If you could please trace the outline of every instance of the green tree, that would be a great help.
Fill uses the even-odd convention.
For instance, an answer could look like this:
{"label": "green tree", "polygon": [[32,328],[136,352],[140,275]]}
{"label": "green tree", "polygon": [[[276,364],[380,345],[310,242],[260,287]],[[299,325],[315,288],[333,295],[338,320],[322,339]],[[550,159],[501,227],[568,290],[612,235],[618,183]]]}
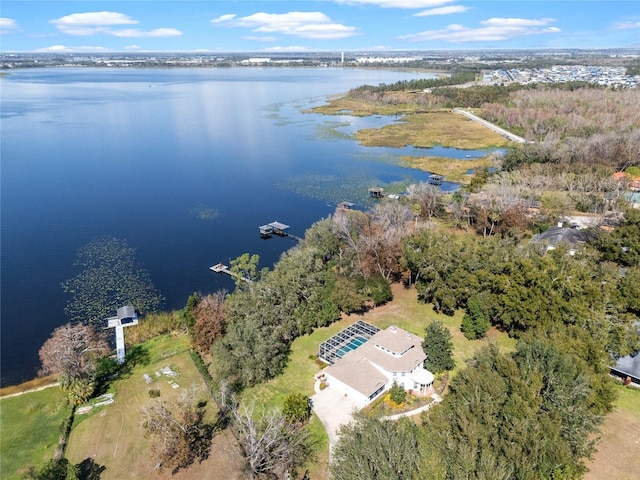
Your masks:
{"label": "green tree", "polygon": [[452,370],[455,366],[455,362],[452,355],[453,347],[451,334],[445,325],[438,321],[434,321],[427,326],[424,339],[422,343],[422,347],[427,357],[424,363],[426,369],[434,373],[441,373],[448,370]]}
{"label": "green tree", "polygon": [[282,412],[286,419],[291,423],[297,423],[302,424],[309,420],[311,413],[310,399],[302,393],[292,393],[285,398]]}
{"label": "green tree", "polygon": [[426,421],[426,426],[433,435],[432,439],[447,470],[447,478],[480,478],[533,480],[543,478],[579,478],[585,470],[582,461],[593,452],[593,439],[599,416],[590,409],[589,373],[584,364],[570,354],[561,352],[553,345],[537,340],[520,342],[515,353],[511,355],[500,354],[496,345],[491,345],[479,353],[472,364],[452,379],[449,393],[439,408],[432,411]]}
{"label": "green tree", "polygon": [[235,259],[231,260],[230,265],[230,270],[234,275],[235,282],[237,288],[242,288],[246,284],[245,280],[256,281],[259,277],[258,266],[260,258],[259,255],[255,254],[244,253]]}
{"label": "green tree", "polygon": [[70,463],[68,459],[63,457],[59,459],[52,459],[48,461],[38,470],[32,468],[26,477],[30,480],[79,480],[80,469],[76,466]]}
{"label": "green tree", "polygon": [[359,411],[355,416],[354,421],[341,427],[339,439],[332,452],[330,468],[331,478],[338,480],[415,480],[427,478],[434,479],[444,478],[442,468],[430,453],[426,429],[422,429],[412,422],[404,418],[397,421],[385,421],[371,417]]}
{"label": "green tree", "polygon": [[406,398],[406,390],[395,381],[394,381],[389,393],[389,397],[394,403],[399,405],[405,402]]}
{"label": "green tree", "polygon": [[188,330],[193,336],[193,327],[195,323],[195,317],[194,312],[197,306],[200,301],[200,295],[194,291],[188,298],[184,308],[179,311],[179,314],[181,321]]}
{"label": "green tree", "polygon": [[467,339],[472,340],[483,338],[488,330],[490,325],[488,310],[483,297],[476,295],[469,298],[467,302],[467,308],[461,324],[461,330]]}
{"label": "green tree", "polygon": [[596,247],[601,251],[605,259],[618,263],[625,266],[640,266],[640,210],[632,209],[628,209],[625,213],[623,223],[611,232],[601,235],[595,242]]}

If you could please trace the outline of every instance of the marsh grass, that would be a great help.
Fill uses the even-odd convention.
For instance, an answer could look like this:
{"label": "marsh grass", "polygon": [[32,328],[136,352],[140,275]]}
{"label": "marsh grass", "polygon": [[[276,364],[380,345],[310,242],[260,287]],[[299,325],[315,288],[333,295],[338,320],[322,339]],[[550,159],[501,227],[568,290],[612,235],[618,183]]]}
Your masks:
{"label": "marsh grass", "polygon": [[472,177],[468,170],[476,171],[483,168],[493,166],[492,160],[488,157],[469,159],[456,159],[445,157],[423,157],[401,156],[401,162],[408,167],[438,174],[445,176],[447,181],[462,183],[468,183]]}
{"label": "marsh grass", "polygon": [[338,129],[350,126],[348,122],[324,122],[317,125],[314,132],[313,139],[329,141],[336,140],[351,140],[354,138],[351,134],[344,132]]}
{"label": "marsh grass", "polygon": [[8,480],[23,478],[29,467],[39,467],[54,456],[58,442],[71,411],[71,406],[67,403],[66,394],[57,387],[52,387],[46,389],[0,400],[0,429],[1,433],[0,442],[0,478]]}
{"label": "marsh grass", "polygon": [[462,149],[484,149],[508,146],[510,142],[502,137],[497,133],[483,126],[477,122],[473,122],[465,117],[446,111],[435,111],[404,116],[402,122],[387,125],[379,129],[366,129],[358,131],[354,136],[364,146],[404,147],[409,145],[422,148],[428,148],[438,145]]}

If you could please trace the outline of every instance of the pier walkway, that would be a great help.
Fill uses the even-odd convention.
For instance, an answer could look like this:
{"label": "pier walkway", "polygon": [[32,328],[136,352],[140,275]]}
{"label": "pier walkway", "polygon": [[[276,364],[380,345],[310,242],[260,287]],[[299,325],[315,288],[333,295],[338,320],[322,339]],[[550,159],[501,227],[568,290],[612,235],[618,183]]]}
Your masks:
{"label": "pier walkway", "polygon": [[511,141],[519,143],[528,143],[525,139],[510,132],[469,112],[461,109],[455,108],[457,109],[452,110],[456,113],[461,114],[472,120],[477,122],[490,129],[498,133],[505,138]]}
{"label": "pier walkway", "polygon": [[234,278],[238,278],[243,280],[249,283],[252,283],[252,280],[237,274],[231,271],[228,266],[221,263],[215,265],[208,268],[215,273],[223,273],[228,275]]}

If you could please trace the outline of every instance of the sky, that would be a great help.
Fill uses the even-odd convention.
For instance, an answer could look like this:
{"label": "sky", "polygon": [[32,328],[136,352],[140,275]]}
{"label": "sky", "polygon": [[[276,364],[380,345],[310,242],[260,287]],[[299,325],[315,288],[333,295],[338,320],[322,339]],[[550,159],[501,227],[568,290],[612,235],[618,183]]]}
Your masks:
{"label": "sky", "polygon": [[283,52],[352,51],[372,53],[386,51],[471,50],[538,48],[640,48],[640,0],[554,0],[550,1],[524,0],[257,0],[136,0],[132,1],[100,0],[87,1],[75,0],[1,0],[0,5],[0,52],[197,52]]}

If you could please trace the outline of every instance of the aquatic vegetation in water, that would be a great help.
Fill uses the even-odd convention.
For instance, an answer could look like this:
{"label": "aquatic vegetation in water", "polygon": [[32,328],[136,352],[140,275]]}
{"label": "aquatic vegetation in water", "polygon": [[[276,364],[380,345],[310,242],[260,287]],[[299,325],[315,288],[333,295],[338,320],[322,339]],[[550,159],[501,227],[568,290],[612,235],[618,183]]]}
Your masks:
{"label": "aquatic vegetation in water", "polygon": [[372,175],[368,175],[364,172],[359,172],[346,177],[342,177],[335,175],[307,175],[289,178],[286,183],[279,184],[278,187],[306,197],[324,201],[336,205],[341,202],[348,201],[364,206],[371,202],[368,189],[373,186],[383,187],[387,193],[403,193],[409,184],[416,182],[408,178],[390,183],[384,182]]}
{"label": "aquatic vegetation in water", "polygon": [[64,310],[73,321],[99,325],[104,325],[104,319],[115,314],[118,307],[131,304],[140,314],[157,310],[161,305],[163,298],[153,286],[148,272],[140,267],[135,260],[135,250],[127,245],[126,241],[112,237],[96,239],[79,249],[74,265],[83,269],[79,274],[62,283],[63,292],[71,296]]}
{"label": "aquatic vegetation in water", "polygon": [[201,220],[214,220],[218,218],[220,214],[218,209],[209,206],[203,205],[199,205],[191,210],[191,216]]}
{"label": "aquatic vegetation in water", "polygon": [[338,129],[341,128],[350,126],[349,122],[324,122],[317,125],[314,132],[313,139],[329,140],[352,140],[354,136]]}

